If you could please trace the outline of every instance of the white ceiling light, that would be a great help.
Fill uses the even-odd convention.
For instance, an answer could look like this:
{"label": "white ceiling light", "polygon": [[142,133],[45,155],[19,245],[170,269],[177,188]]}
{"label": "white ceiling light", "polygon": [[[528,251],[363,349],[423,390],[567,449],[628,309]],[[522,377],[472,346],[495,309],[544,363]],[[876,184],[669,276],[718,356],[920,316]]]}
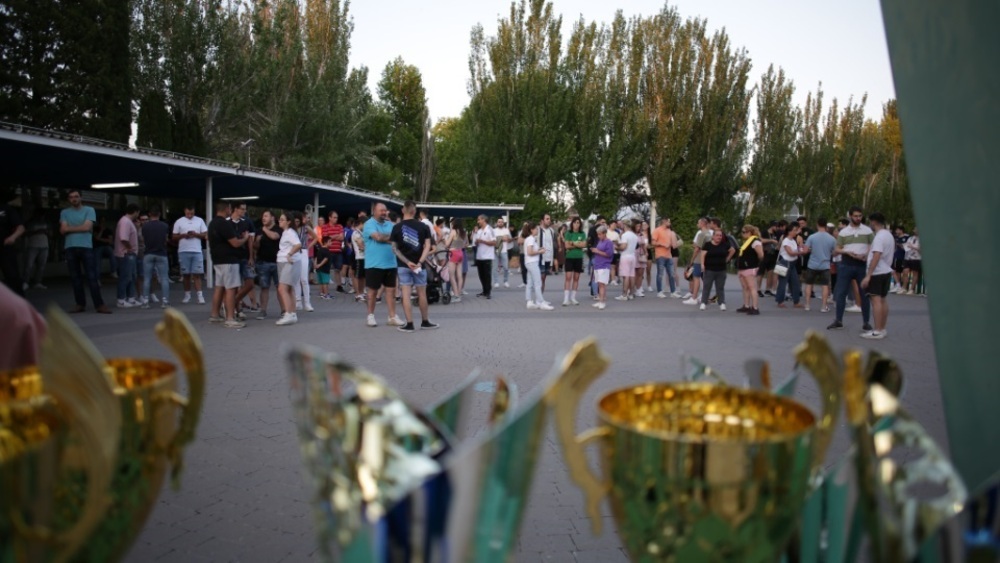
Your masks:
{"label": "white ceiling light", "polygon": [[134,182],[120,182],[118,183],[106,183],[92,184],[90,188],[97,189],[104,189],[123,188],[127,188],[138,187],[140,183]]}
{"label": "white ceiling light", "polygon": [[224,197],[219,199],[225,201],[241,201],[258,200],[260,196],[237,196],[235,197]]}

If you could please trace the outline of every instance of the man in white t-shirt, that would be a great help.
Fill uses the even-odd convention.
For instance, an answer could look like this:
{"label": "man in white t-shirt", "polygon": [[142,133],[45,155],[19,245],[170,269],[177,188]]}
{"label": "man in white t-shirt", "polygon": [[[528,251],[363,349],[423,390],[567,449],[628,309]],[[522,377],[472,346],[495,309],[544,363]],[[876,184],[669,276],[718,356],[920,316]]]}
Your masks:
{"label": "man in white t-shirt", "polygon": [[[499,263],[495,272],[498,274],[502,272],[504,287],[509,287],[509,253],[512,243],[512,239],[510,231],[507,227],[503,218],[499,218],[496,222],[496,226],[493,231],[498,243],[497,247],[499,259]],[[499,287],[501,281],[496,280],[493,287]]]}
{"label": "man in white t-shirt", "polygon": [[476,296],[491,299],[493,261],[495,256],[496,236],[485,215],[479,215],[477,219],[477,229],[474,233],[472,242],[475,247],[475,260],[482,291]]}
{"label": "man in white t-shirt", "polygon": [[193,278],[199,304],[204,304],[205,300],[202,291],[202,283],[201,278],[204,274],[204,259],[202,249],[202,241],[207,240],[207,226],[203,219],[195,215],[194,204],[185,205],[184,215],[174,223],[173,234],[173,240],[178,242],[178,259],[183,280],[184,292],[182,303],[189,303],[191,299],[191,284]]}
{"label": "man in white t-shirt", "polygon": [[682,303],[688,305],[696,305],[700,304],[700,285],[703,272],[702,273],[701,262],[699,256],[705,244],[711,240],[712,234],[708,226],[708,217],[700,217],[697,222],[698,230],[695,235],[693,241],[693,251],[691,260],[692,272],[689,281],[689,293]]}
{"label": "man in white t-shirt", "polygon": [[554,258],[555,240],[555,232],[552,226],[552,220],[550,215],[546,213],[539,224],[539,239],[544,251],[541,257],[540,269],[541,273],[541,288],[544,293],[546,280],[551,270],[552,264]]}
{"label": "man in white t-shirt", "polygon": [[886,298],[889,292],[892,272],[892,264],[895,248],[895,239],[886,227],[886,221],[883,214],[876,212],[869,215],[869,221],[874,232],[874,237],[867,258],[867,267],[866,274],[860,284],[862,291],[866,291],[871,301],[874,324],[874,330],[861,332],[861,337],[869,339],[885,339],[888,313],[888,303]]}

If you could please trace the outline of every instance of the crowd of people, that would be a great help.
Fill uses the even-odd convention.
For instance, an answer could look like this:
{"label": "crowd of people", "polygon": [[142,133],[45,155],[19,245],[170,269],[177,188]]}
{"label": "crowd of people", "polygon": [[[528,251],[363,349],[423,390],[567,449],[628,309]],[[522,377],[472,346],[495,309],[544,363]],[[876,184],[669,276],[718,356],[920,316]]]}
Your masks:
{"label": "crowd of people", "polygon": [[[77,313],[85,311],[87,289],[96,312],[111,313],[103,298],[99,274],[101,261],[107,256],[115,282],[117,308],[169,306],[172,264],[184,289],[180,303],[206,303],[202,285],[207,261],[212,264],[214,281],[209,320],[230,328],[243,328],[249,314],[267,320],[272,286],[277,290],[278,326],[295,324],[299,311],[315,312],[311,296],[314,285],[320,300],[333,300],[341,294],[367,306],[366,325],[376,327],[375,305],[386,302],[387,324],[405,332],[437,328],[428,315],[429,302],[462,302],[469,270],[474,267],[482,289],[477,298],[492,299],[495,287],[511,288],[512,265],[519,271],[527,310],[552,311],[556,305],[545,298],[548,277],[563,274],[561,307],[578,306],[581,279],[587,287],[595,309],[606,309],[610,300],[628,301],[651,294],[705,310],[714,305],[726,312],[726,285],[732,270],[740,283],[742,304],[734,311],[756,317],[770,298],[776,309],[811,309],[819,291],[819,312],[834,312],[829,330],[844,328],[844,312],[861,312],[863,338],[880,339],[887,335],[888,293],[922,294],[920,240],[915,227],[910,235],[901,224],[890,228],[884,216],[854,208],[836,224],[824,218],[772,221],[764,231],[749,223],[730,235],[717,217],[699,218],[688,250],[667,216],[659,219],[654,229],[643,219],[619,220],[599,216],[588,226],[578,215],[556,224],[548,213],[513,230],[502,217],[492,222],[481,214],[468,232],[462,218],[432,220],[411,201],[406,201],[399,216],[377,202],[370,217],[364,212],[341,221],[337,210],[319,217],[315,226],[309,213],[264,210],[257,221],[248,217],[245,203],[217,202],[210,223],[197,216],[193,204],[170,227],[155,204],[144,214],[136,204],[128,204],[113,229],[97,219],[94,208],[82,204],[80,192],[72,189],[59,223]],[[4,238],[2,261],[5,283],[18,293],[42,288],[50,228],[35,216],[26,226],[8,205],[0,210],[0,233]],[[23,273],[13,249],[22,235],[28,241]],[[412,304],[415,300],[422,319],[415,324]]]}

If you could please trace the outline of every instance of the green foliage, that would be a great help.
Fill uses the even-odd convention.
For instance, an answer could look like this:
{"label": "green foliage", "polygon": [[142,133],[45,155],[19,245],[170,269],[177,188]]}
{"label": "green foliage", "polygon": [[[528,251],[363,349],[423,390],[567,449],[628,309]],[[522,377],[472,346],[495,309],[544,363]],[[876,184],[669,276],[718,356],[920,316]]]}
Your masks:
{"label": "green foliage", "polygon": [[131,92],[128,48],[130,27],[128,0],[84,0],[68,3],[11,0],[0,5],[0,119],[46,128],[52,128],[120,142],[126,142],[130,134],[131,112]]}
{"label": "green foliage", "polygon": [[397,191],[404,197],[410,197],[420,200],[417,190],[417,185],[421,170],[424,128],[428,113],[426,96],[420,72],[416,67],[406,63],[399,57],[386,65],[377,89],[379,101],[390,121],[385,137],[380,140],[385,149],[378,151],[378,157],[395,170],[394,178],[390,182],[389,187]]}

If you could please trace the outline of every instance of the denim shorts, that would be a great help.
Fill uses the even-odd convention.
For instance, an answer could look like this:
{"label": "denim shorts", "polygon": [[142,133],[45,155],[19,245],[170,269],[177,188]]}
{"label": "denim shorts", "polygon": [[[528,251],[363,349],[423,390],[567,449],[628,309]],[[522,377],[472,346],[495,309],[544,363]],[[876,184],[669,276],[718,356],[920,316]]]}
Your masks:
{"label": "denim shorts", "polygon": [[249,265],[249,260],[245,259],[241,259],[239,265],[240,263],[240,276],[243,281],[252,280],[256,276],[256,272],[255,268]]}
{"label": "denim shorts", "polygon": [[199,252],[178,252],[178,258],[182,275],[204,275],[204,260],[203,253]]}
{"label": "denim shorts", "polygon": [[258,284],[262,289],[267,289],[278,284],[278,273],[277,264],[272,262],[258,262],[256,265]]}
{"label": "denim shorts", "polygon": [[427,285],[427,274],[426,270],[422,268],[419,273],[416,273],[408,267],[397,267],[397,274],[399,286],[400,285],[421,287]]}

